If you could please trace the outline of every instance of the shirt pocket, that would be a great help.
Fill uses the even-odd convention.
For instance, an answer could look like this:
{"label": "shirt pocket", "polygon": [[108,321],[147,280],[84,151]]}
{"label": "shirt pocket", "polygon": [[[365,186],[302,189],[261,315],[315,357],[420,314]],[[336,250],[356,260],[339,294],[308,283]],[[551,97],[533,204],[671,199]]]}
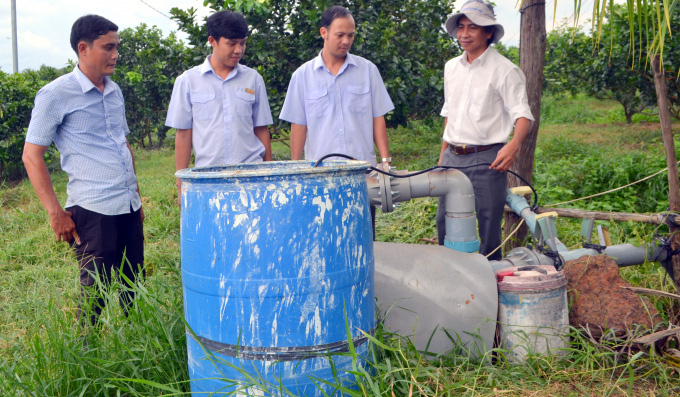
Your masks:
{"label": "shirt pocket", "polygon": [[125,142],[125,127],[126,125],[124,107],[122,102],[118,103],[114,102],[107,102],[107,110],[105,115],[107,126],[107,131],[109,135],[116,143]]}
{"label": "shirt pocket", "polygon": [[236,114],[240,117],[248,118],[252,118],[253,107],[255,102],[255,95],[250,93],[246,92],[244,88],[236,91],[236,99],[235,108]]}
{"label": "shirt pocket", "polygon": [[369,86],[368,84],[363,84],[359,85],[347,85],[348,99],[348,110],[352,113],[365,113],[371,110],[371,98]]}
{"label": "shirt pocket", "polygon": [[207,92],[192,92],[191,95],[192,112],[194,120],[210,120],[213,116],[216,110],[216,106],[215,93],[211,91]]}
{"label": "shirt pocket", "polygon": [[307,118],[316,118],[324,116],[328,114],[329,102],[328,92],[326,87],[319,87],[319,88],[312,90],[307,91],[305,94],[305,112]]}
{"label": "shirt pocket", "polygon": [[481,121],[493,111],[492,106],[493,106],[494,90],[486,87],[482,88],[473,88],[470,100],[470,115],[474,121]]}

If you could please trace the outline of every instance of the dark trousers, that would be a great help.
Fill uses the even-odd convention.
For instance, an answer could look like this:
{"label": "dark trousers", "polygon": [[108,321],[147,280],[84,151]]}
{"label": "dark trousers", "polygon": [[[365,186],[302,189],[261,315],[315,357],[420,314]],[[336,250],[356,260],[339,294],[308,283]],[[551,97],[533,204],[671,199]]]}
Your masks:
{"label": "dark trousers", "polygon": [[[468,168],[459,169],[472,181],[475,197],[475,207],[480,239],[480,248],[479,253],[486,255],[496,249],[502,242],[501,228],[507,189],[507,173],[489,169],[489,164]],[[458,167],[463,167],[477,164],[492,163],[495,159],[498,152],[503,145],[499,144],[493,148],[482,152],[463,155],[454,154],[451,150],[446,150],[442,158],[442,165]],[[444,198],[439,198],[436,220],[439,245],[443,245],[446,232],[445,223],[445,202]],[[502,260],[501,248],[487,259],[492,260]]]}
{"label": "dark trousers", "polygon": [[134,293],[130,288],[140,275],[144,277],[143,229],[141,215],[139,210],[127,214],[115,215],[103,215],[77,206],[66,209],[72,213],[81,244],[77,246],[73,240],[71,245],[76,252],[80,271],[80,295],[78,309],[78,320],[81,325],[85,324],[84,317],[88,315],[91,324],[95,325],[105,303],[100,287],[107,288],[115,277],[124,287],[120,293],[119,302],[126,316],[134,298]]}

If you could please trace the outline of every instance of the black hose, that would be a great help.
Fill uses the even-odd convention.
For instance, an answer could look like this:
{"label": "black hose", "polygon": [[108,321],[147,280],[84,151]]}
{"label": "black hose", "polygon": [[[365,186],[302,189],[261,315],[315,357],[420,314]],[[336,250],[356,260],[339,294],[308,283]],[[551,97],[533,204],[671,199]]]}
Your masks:
{"label": "black hose", "polygon": [[[407,178],[419,175],[438,169],[454,169],[458,170],[485,165],[491,165],[491,163],[482,163],[463,167],[445,166],[437,165],[424,170],[414,172],[406,174],[396,174],[385,171],[376,167],[370,166],[369,169],[376,171],[382,174],[397,178]],[[532,185],[521,176],[512,170],[507,171],[515,176],[528,186],[529,186],[533,193],[534,199],[533,204],[529,207],[534,212],[538,206],[538,194]],[[318,167],[322,161],[330,157],[340,157],[352,160],[357,160],[354,158],[345,154],[335,153],[330,153],[320,158],[312,167]]]}

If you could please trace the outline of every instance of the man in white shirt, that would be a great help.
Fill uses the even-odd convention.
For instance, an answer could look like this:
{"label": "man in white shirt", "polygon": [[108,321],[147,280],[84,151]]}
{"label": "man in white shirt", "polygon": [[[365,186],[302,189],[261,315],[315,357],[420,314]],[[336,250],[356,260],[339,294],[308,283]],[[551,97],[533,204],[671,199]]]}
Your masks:
{"label": "man in white shirt", "polygon": [[[505,31],[496,21],[492,7],[489,3],[478,0],[470,0],[463,5],[460,12],[450,17],[446,23],[447,32],[458,40],[465,53],[446,62],[444,77],[445,102],[440,115],[446,118],[439,164],[457,167],[469,177],[474,187],[480,242],[479,253],[486,255],[494,251],[501,243],[501,226],[507,186],[507,171],[513,164],[534,120],[527,99],[525,76],[517,66],[494,50],[489,44],[498,43]],[[437,226],[440,245],[451,246],[445,240],[445,202],[440,199],[437,214]],[[503,258],[498,250],[488,257],[491,261]],[[514,129],[513,138],[507,141]]]}

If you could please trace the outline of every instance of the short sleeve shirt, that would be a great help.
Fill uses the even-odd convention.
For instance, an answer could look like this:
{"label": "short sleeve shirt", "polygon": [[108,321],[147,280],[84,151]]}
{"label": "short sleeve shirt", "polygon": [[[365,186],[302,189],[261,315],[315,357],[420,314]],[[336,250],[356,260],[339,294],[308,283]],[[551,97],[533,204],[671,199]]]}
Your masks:
{"label": "short sleeve shirt", "polygon": [[307,126],[307,135],[304,148],[305,158],[309,160],[316,160],[330,153],[339,153],[348,155],[360,160],[376,164],[373,134],[373,118],[382,116],[391,111],[394,107],[377,68],[373,63],[361,57],[349,54],[337,75],[333,75],[326,66],[320,54],[296,70],[292,76],[280,118],[291,123]]}
{"label": "short sleeve shirt", "polygon": [[103,94],[76,66],[72,72],[60,77],[42,88],[35,97],[35,103],[25,142],[48,147],[53,141],[60,153],[61,167],[68,176],[66,208],[77,205],[91,211],[106,215],[120,215],[141,208],[141,199],[137,191],[137,180],[134,171],[132,155],[128,147],[126,135],[130,132],[126,121],[123,95],[117,84],[105,76],[105,88]]}
{"label": "short sleeve shirt", "polygon": [[202,65],[197,66],[181,74],[175,82],[166,120],[166,126],[179,129],[192,129],[192,145],[194,150],[196,167],[224,164],[230,164],[262,161],[265,154],[265,147],[254,133],[254,127],[266,126],[272,123],[272,118],[263,79],[256,71],[239,63],[224,80],[218,76],[211,67],[209,55]]}

